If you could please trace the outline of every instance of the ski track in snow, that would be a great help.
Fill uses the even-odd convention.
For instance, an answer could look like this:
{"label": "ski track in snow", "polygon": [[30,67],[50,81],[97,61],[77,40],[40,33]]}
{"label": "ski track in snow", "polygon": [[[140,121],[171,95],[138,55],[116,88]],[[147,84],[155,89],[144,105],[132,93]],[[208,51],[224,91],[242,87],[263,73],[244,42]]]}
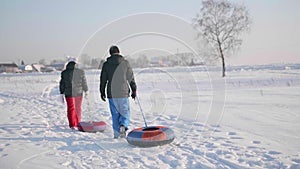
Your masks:
{"label": "ski track in snow", "polygon": [[[95,133],[73,132],[68,128],[66,116],[66,107],[59,100],[56,76],[43,75],[40,80],[34,80],[38,85],[34,87],[31,80],[37,77],[24,77],[26,85],[23,89],[13,90],[2,84],[4,88],[0,93],[1,118],[0,125],[0,168],[63,168],[97,168],[211,168],[300,168],[300,153],[286,155],[282,152],[268,148],[263,145],[265,140],[253,139],[243,130],[238,130],[227,125],[210,125],[195,121],[187,121],[174,115],[163,114],[152,121],[167,125],[176,120],[179,127],[173,126],[177,138],[171,144],[159,147],[147,148],[140,148],[129,145],[124,139],[112,139],[111,120],[107,105],[99,102],[97,96],[97,85],[97,81],[89,80],[90,90],[95,92],[95,96],[90,98],[95,100],[91,104],[94,114],[84,115],[83,119],[87,119],[92,117],[96,120],[104,120],[108,125],[108,129],[102,133]],[[242,79],[243,83],[231,78],[228,83],[228,91],[238,86],[240,90],[249,85],[256,90],[264,90],[264,95],[271,94],[268,88],[264,88],[265,85],[284,87],[287,83],[274,80],[273,84],[269,83],[249,80]],[[269,107],[275,111],[290,111],[286,105],[269,102],[273,107]],[[5,82],[18,83],[23,78],[5,77],[0,78],[6,78]],[[289,85],[299,85],[296,80],[288,79]],[[261,109],[252,111],[265,116]],[[83,113],[88,109],[84,100],[83,107]],[[141,116],[132,117],[136,121],[141,120]],[[280,120],[280,117],[273,116],[273,121]],[[289,113],[290,118],[296,117],[294,113]],[[235,99],[227,107],[234,106]],[[239,116],[242,120],[247,117]],[[90,75],[90,80],[95,75]],[[244,141],[248,144],[240,144]]]}

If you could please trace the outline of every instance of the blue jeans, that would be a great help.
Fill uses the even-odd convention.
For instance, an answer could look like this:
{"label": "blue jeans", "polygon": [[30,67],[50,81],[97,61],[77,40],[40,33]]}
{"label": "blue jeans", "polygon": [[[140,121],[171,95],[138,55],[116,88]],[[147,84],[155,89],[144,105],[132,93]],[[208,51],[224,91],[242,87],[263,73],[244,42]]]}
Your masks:
{"label": "blue jeans", "polygon": [[120,133],[120,126],[123,125],[127,130],[130,122],[130,116],[129,99],[127,98],[109,98],[109,104],[112,117],[113,129],[114,133],[114,137],[119,137]]}

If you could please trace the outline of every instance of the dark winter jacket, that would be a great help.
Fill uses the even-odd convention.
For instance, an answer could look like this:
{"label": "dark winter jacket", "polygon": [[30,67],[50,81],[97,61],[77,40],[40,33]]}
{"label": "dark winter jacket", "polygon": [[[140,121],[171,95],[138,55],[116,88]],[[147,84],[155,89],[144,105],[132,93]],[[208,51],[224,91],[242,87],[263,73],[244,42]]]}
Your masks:
{"label": "dark winter jacket", "polygon": [[124,57],[120,55],[115,54],[107,58],[107,61],[103,64],[101,72],[100,81],[100,91],[101,95],[105,95],[105,88],[107,84],[107,97],[110,98],[122,98],[129,97],[130,90],[129,85],[131,89],[135,94],[137,88],[136,85],[132,69],[128,61],[124,59]]}
{"label": "dark winter jacket", "polygon": [[69,62],[66,67],[66,70],[62,71],[61,75],[60,86],[60,92],[61,94],[65,94],[65,97],[69,97],[82,96],[84,90],[86,93],[88,90],[87,82],[86,79],[84,71],[75,67],[75,62]]}

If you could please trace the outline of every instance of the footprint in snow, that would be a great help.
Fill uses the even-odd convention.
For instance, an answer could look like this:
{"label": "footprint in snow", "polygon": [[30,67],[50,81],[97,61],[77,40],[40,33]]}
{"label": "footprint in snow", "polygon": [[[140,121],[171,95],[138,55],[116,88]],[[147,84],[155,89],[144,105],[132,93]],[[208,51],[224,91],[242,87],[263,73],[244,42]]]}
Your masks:
{"label": "footprint in snow", "polygon": [[236,140],[240,140],[244,138],[240,137],[230,137],[230,139]]}
{"label": "footprint in snow", "polygon": [[283,154],[281,152],[273,151],[269,151],[268,154],[275,155]]}
{"label": "footprint in snow", "polygon": [[3,154],[1,157],[1,158],[4,157],[8,156],[8,154]]}
{"label": "footprint in snow", "polygon": [[259,147],[251,146],[247,146],[247,149],[257,149]]}
{"label": "footprint in snow", "polygon": [[237,135],[237,133],[235,132],[228,132],[227,135],[234,136],[232,135]]}
{"label": "footprint in snow", "polygon": [[292,159],[292,161],[298,164],[300,164],[300,159]]}
{"label": "footprint in snow", "polygon": [[254,141],[256,140],[252,141],[253,144],[261,144],[261,141]]}

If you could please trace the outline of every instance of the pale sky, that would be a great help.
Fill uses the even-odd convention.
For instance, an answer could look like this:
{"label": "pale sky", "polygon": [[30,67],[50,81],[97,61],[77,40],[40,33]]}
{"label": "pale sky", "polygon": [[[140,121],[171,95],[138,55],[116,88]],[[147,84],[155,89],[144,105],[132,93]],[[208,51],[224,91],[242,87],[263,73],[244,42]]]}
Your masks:
{"label": "pale sky", "polygon": [[[28,63],[37,62],[43,58],[49,61],[55,58],[62,59],[67,55],[73,55],[78,56],[87,40],[98,30],[102,28],[106,25],[121,18],[139,13],[149,12],[169,14],[183,19],[189,24],[201,7],[201,0],[189,0],[185,1],[181,0],[124,0],[120,1],[112,0],[103,1],[97,0],[91,0],[87,1],[79,0],[0,0],[0,62],[10,63],[15,62],[19,64],[22,59]],[[299,8],[300,4],[300,0],[230,0],[233,2],[242,3],[248,7],[253,23],[250,32],[244,34],[241,50],[227,60],[227,64],[235,65],[250,64],[285,63],[300,63],[300,30],[300,12]],[[132,28],[139,26],[140,22],[130,24]],[[101,41],[96,45],[100,48],[106,48],[109,46],[101,46]],[[142,42],[141,43],[134,44],[137,49]],[[175,28],[170,30],[170,32],[176,33]],[[126,30],[131,27],[126,26]],[[177,51],[168,51],[172,53]],[[147,47],[151,47],[150,43]]]}

